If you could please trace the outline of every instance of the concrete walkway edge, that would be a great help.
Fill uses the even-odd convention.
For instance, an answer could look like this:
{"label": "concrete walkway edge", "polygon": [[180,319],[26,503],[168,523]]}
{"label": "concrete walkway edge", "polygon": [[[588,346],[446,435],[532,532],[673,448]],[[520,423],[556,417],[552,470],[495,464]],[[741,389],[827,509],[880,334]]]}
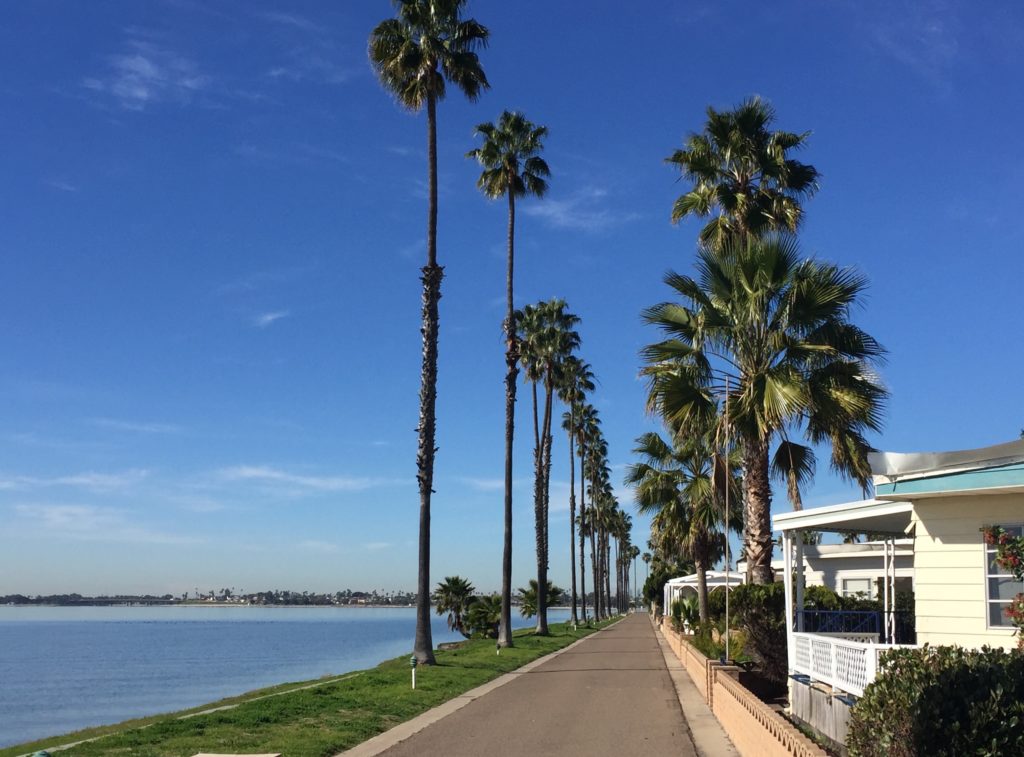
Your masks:
{"label": "concrete walkway edge", "polygon": [[334,757],[374,757],[417,733],[427,727],[456,712],[482,696],[515,680],[520,676],[572,649],[581,643],[617,625],[621,618],[615,622],[581,638],[563,648],[538,658],[489,682],[468,691],[456,697],[357,745]]}
{"label": "concrete walkway edge", "polygon": [[681,661],[675,655],[662,634],[655,629],[655,633],[669,673],[675,687],[679,702],[689,727],[691,736],[699,755],[703,757],[738,756],[739,754],[719,722],[691,680]]}

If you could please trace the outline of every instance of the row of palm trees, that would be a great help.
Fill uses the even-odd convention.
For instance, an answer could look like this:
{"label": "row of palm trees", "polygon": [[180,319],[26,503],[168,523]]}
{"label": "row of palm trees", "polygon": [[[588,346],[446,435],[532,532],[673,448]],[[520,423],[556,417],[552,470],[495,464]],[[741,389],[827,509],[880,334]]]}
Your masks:
{"label": "row of palm trees", "polygon": [[[571,444],[578,444],[582,463],[587,456],[577,431],[586,421],[581,414],[586,393],[594,389],[589,367],[571,355],[580,342],[574,328],[578,320],[559,299],[514,310],[514,259],[517,199],[530,195],[542,198],[548,188],[549,166],[540,156],[547,130],[530,122],[521,113],[506,111],[493,123],[482,123],[475,129],[483,144],[466,154],[483,166],[477,185],[489,199],[506,198],[508,204],[505,336],[505,410],[504,531],[499,646],[511,646],[513,448],[518,374],[521,366],[533,390],[534,494],[537,559],[537,633],[547,633],[548,521],[554,396],[568,405],[570,417],[567,429]],[[369,58],[382,84],[402,106],[415,112],[426,110],[428,195],[426,262],[422,269],[422,360],[417,455],[417,477],[420,499],[417,621],[413,653],[421,664],[434,663],[430,625],[430,515],[435,447],[437,359],[442,270],[437,258],[437,104],[444,99],[450,82],[473,102],[490,86],[477,52],[486,46],[490,31],[476,20],[462,18],[467,0],[393,0],[397,16],[382,21],[369,36]],[[624,535],[611,528],[610,516],[586,512],[581,491],[580,539],[587,535],[598,552],[592,567],[596,584],[605,583],[602,610],[610,603],[607,545],[614,538],[621,554]],[[603,502],[603,492],[591,492],[591,502]],[[575,528],[575,501],[571,501],[571,524]],[[577,596],[573,574],[574,620]],[[582,555],[580,583],[584,583]]]}
{"label": "row of palm trees", "polygon": [[[581,319],[567,311],[564,300],[555,299],[526,306],[514,314],[518,351],[525,378],[531,387],[534,446],[534,491],[537,570],[537,634],[547,634],[549,535],[550,478],[556,401],[563,403],[562,426],[567,435],[570,467],[569,535],[571,623],[586,622],[586,543],[590,540],[591,572],[595,600],[594,611],[599,620],[608,617],[613,609],[613,595],[616,599],[616,611],[625,609],[625,598],[628,594],[628,562],[635,557],[630,535],[631,517],[619,508],[611,482],[608,449],[597,410],[588,400],[595,387],[591,366],[575,354],[581,343],[576,327]],[[577,458],[579,462],[579,514],[576,496]],[[579,553],[579,572],[576,563],[577,533]],[[611,590],[613,574],[616,588],[614,596]]]}
{"label": "row of palm trees", "polygon": [[[771,480],[783,482],[794,510],[802,506],[801,490],[813,477],[816,466],[815,447],[828,447],[833,471],[867,488],[869,479],[867,434],[880,430],[888,394],[876,372],[886,353],[878,342],[851,321],[851,313],[860,303],[868,281],[854,270],[803,256],[796,235],[804,215],[803,202],[818,190],[819,171],[792,158],[793,151],[805,145],[808,135],[771,129],[776,114],[768,103],[754,96],[729,112],[708,108],[706,124],[667,159],[691,186],[672,207],[672,221],[711,217],[699,234],[694,275],[671,273],[664,277],[673,297],[646,310],[643,316],[663,337],[643,350],[643,374],[648,380],[648,409],[663,420],[669,439],[648,433],[639,439],[636,453],[642,458],[627,474],[641,511],[654,513],[652,545],[656,551],[683,546],[696,565],[699,578],[717,557],[727,530],[743,527],[743,551],[751,582],[772,582]],[[706,587],[701,583],[700,614],[707,618]]]}

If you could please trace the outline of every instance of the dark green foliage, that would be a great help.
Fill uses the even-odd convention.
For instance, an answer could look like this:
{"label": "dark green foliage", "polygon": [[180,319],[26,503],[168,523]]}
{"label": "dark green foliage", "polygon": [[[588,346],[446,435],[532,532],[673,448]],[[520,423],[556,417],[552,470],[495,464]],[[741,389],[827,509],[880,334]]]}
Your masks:
{"label": "dark green foliage", "polygon": [[747,637],[747,648],[751,656],[758,664],[764,677],[776,683],[785,682],[788,668],[786,634],[784,585],[778,582],[769,584],[744,584],[733,589],[730,595],[730,623],[744,631]]}
{"label": "dark green foliage", "polygon": [[471,638],[498,638],[501,608],[501,598],[499,594],[480,596],[469,605],[466,616],[466,630]]}
{"label": "dark green foliage", "polygon": [[709,620],[716,623],[720,621],[724,621],[725,616],[726,596],[726,592],[722,587],[709,592],[708,601],[708,610]]}
{"label": "dark green foliage", "polygon": [[864,697],[853,708],[847,746],[851,755],[866,757],[956,757],[963,755],[1024,755],[1024,652],[995,649],[967,650],[957,647],[925,647],[918,649],[895,649],[882,656],[883,673],[866,689]]}
{"label": "dark green foliage", "polygon": [[679,563],[672,565],[658,562],[652,564],[651,571],[646,580],[643,587],[643,598],[651,606],[660,611],[663,598],[664,585],[672,578],[692,574],[694,570],[692,563]]}
{"label": "dark green foliage", "polygon": [[[520,596],[521,603],[520,608],[521,615],[525,618],[530,618],[536,616],[538,611],[538,582],[534,579],[530,579],[528,588],[519,588],[517,591]],[[556,586],[549,580],[547,582],[547,596],[553,600],[559,599],[564,593],[564,589]]]}
{"label": "dark green foliage", "polygon": [[[722,659],[726,656],[725,635],[725,624],[724,619],[714,623],[709,622],[699,625],[689,642],[704,655],[712,659]],[[743,663],[752,661],[747,649],[747,636],[745,632],[734,627],[730,634],[729,655],[730,661]]]}
{"label": "dark green foliage", "polygon": [[671,618],[673,629],[681,632],[683,619],[683,602],[681,599],[677,599],[671,603]]}
{"label": "dark green foliage", "polygon": [[834,611],[842,609],[854,609],[852,608],[844,608],[843,603],[843,599],[834,591],[828,587],[820,585],[811,585],[804,588],[804,607],[808,610],[825,610]]}
{"label": "dark green foliage", "polygon": [[439,583],[431,597],[437,615],[443,615],[447,613],[447,622],[449,630],[457,632],[469,639],[470,633],[467,629],[467,614],[469,607],[477,600],[474,595],[475,589],[471,582],[459,576],[449,576]]}

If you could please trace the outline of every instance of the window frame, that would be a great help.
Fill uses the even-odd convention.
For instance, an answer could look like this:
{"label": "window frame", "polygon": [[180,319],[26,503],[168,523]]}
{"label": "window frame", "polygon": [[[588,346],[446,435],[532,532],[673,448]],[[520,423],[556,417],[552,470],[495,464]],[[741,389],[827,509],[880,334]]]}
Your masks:
{"label": "window frame", "polygon": [[[1006,573],[990,573],[990,567],[994,561],[996,553],[995,545],[989,545],[982,538],[985,602],[984,607],[984,617],[987,630],[1015,632],[1016,628],[1001,612],[1000,617],[1004,622],[998,625],[993,625],[991,621],[991,605],[996,604],[1006,606],[1013,600],[1007,599],[992,598],[990,594],[990,579],[1013,579],[1013,575]],[[1015,523],[1003,523],[989,524],[993,526],[997,526],[1008,532],[1014,529],[1018,529],[1024,534],[1024,523],[1019,522]],[[1024,594],[1024,580],[1020,584],[1020,592]]]}
{"label": "window frame", "polygon": [[[842,597],[856,597],[860,595],[870,600],[875,599],[874,592],[874,583],[871,576],[858,576],[854,575],[840,578],[840,593]],[[849,581],[866,582],[867,587],[867,591],[848,591],[846,586]]]}

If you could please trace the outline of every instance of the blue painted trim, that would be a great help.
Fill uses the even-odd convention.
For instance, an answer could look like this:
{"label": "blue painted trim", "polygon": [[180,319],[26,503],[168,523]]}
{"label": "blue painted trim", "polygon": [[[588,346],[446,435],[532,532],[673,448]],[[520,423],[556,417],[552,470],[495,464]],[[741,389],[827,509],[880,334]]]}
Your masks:
{"label": "blue painted trim", "polygon": [[999,467],[946,474],[891,483],[876,484],[876,497],[895,494],[917,494],[947,492],[1015,486],[1024,486],[1024,463],[1015,463]]}

